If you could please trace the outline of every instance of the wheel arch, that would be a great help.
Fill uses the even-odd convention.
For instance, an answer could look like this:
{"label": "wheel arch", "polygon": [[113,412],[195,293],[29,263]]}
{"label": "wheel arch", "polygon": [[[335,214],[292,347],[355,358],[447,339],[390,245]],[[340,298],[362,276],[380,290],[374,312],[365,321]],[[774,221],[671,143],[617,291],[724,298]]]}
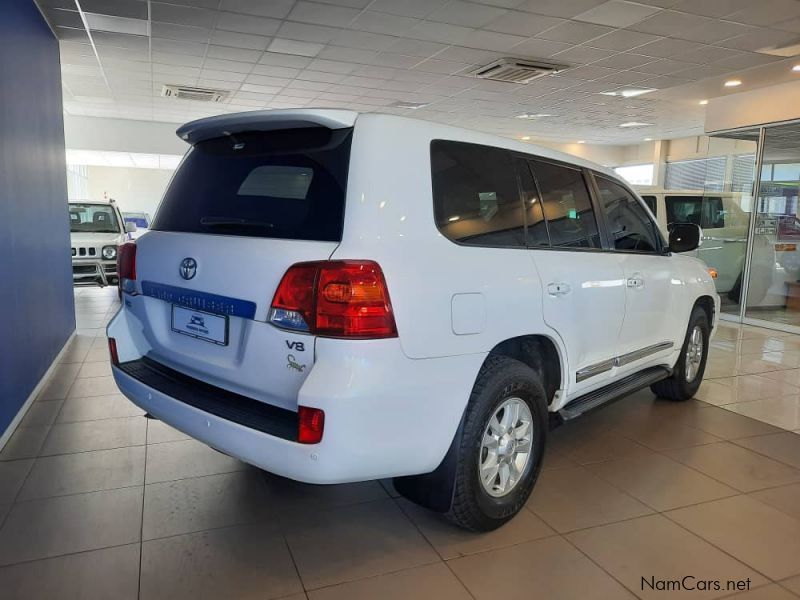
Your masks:
{"label": "wheel arch", "polygon": [[559,347],[553,339],[545,335],[539,334],[529,334],[504,340],[495,345],[487,356],[503,356],[515,359],[527,365],[536,372],[541,379],[547,394],[548,405],[552,404],[555,397],[556,391],[565,387],[565,362]]}
{"label": "wheel arch", "polygon": [[692,309],[693,311],[696,306],[702,308],[706,313],[709,322],[709,326],[713,327],[715,323],[716,315],[715,303],[713,298],[708,295],[703,295],[696,299]]}

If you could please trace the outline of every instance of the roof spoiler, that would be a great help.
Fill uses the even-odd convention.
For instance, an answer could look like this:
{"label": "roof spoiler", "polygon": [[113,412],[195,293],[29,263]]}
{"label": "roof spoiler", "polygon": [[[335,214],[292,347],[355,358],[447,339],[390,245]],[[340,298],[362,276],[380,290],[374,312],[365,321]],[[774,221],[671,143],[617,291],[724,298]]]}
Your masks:
{"label": "roof spoiler", "polygon": [[176,134],[182,139],[193,145],[205,140],[248,131],[268,131],[312,127],[326,127],[330,129],[337,129],[353,127],[358,113],[353,111],[329,109],[291,109],[289,110],[263,110],[229,114],[200,119],[188,123],[177,129]]}

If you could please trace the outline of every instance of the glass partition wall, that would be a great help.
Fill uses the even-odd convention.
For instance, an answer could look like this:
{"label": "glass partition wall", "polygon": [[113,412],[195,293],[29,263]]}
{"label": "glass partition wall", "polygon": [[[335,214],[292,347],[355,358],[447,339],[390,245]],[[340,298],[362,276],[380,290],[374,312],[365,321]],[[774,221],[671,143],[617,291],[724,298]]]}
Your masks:
{"label": "glass partition wall", "polygon": [[[716,284],[722,303],[722,318],[785,330],[800,332],[800,220],[798,202],[800,183],[800,122],[716,134],[708,138],[707,158],[696,161],[681,161],[698,163],[673,169],[672,182],[691,177],[703,180],[702,200],[689,207],[687,200],[670,215],[675,219],[696,222],[703,228],[703,244],[696,254],[717,272]],[[666,187],[676,188],[670,181],[668,164]],[[704,167],[702,174],[696,172],[701,161]]]}

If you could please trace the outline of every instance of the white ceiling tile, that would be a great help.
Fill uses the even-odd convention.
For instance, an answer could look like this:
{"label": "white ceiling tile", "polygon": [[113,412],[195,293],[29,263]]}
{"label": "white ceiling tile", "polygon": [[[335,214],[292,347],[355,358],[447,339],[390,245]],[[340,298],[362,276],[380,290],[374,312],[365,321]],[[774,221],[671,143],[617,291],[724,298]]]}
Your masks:
{"label": "white ceiling tile", "polygon": [[279,53],[270,51],[264,53],[259,61],[259,64],[287,67],[301,69],[306,67],[313,59],[299,55],[292,55],[284,53]]}
{"label": "white ceiling tile", "polygon": [[370,64],[369,59],[378,54],[377,52],[365,50],[335,46],[327,46],[319,53],[319,57],[324,59],[366,64]]}
{"label": "white ceiling tile", "polygon": [[193,26],[209,29],[213,27],[215,19],[215,12],[210,10],[161,3],[159,2],[150,2],[150,17],[154,21]]}
{"label": "white ceiling tile", "polygon": [[259,64],[254,66],[251,74],[287,78],[291,79],[298,76],[301,71],[301,68],[295,68],[264,64]]}
{"label": "white ceiling tile", "polygon": [[214,58],[254,63],[258,61],[262,53],[257,50],[250,50],[241,48],[213,45],[209,45],[207,55],[210,58]]}
{"label": "white ceiling tile", "polygon": [[679,11],[716,18],[723,17],[732,13],[748,7],[753,4],[753,0],[679,0],[672,8]]}
{"label": "white ceiling tile", "polygon": [[590,63],[613,56],[616,52],[585,46],[575,46],[567,50],[554,55],[553,58],[560,63],[571,65],[580,65]]}
{"label": "white ceiling tile", "polygon": [[731,70],[740,70],[747,69],[767,64],[782,59],[779,57],[751,53],[733,55],[713,62],[711,66],[725,68]]}
{"label": "white ceiling tile", "polygon": [[406,34],[408,37],[444,43],[462,45],[472,31],[472,29],[448,24],[424,21],[410,29]]}
{"label": "white ceiling tile", "polygon": [[[243,82],[248,76],[244,73],[240,73],[228,71],[222,71],[204,68],[201,72],[200,77],[206,79],[211,79],[230,82]],[[257,81],[252,83],[258,83]]]}
{"label": "white ceiling tile", "polygon": [[329,83],[336,83],[341,81],[347,76],[343,74],[333,73],[329,73],[307,69],[303,71],[296,76],[297,79],[307,81],[313,81]]}
{"label": "white ceiling tile", "polygon": [[623,0],[610,0],[575,16],[575,20],[587,22],[619,28],[623,28],[638,22],[652,15],[660,10],[659,8],[627,1]]}
{"label": "white ceiling tile", "polygon": [[519,10],[523,10],[544,15],[566,18],[571,18],[592,8],[605,2],[607,0],[530,0],[516,7]]}
{"label": "white ceiling tile", "polygon": [[181,54],[173,53],[152,51],[152,58],[153,62],[177,65],[182,65],[192,67],[200,67],[203,62],[203,57],[199,56]]}
{"label": "white ceiling tile", "polygon": [[755,29],[755,30],[745,34],[727,39],[718,43],[718,45],[729,48],[752,52],[767,48],[772,48],[785,43],[796,43],[797,38],[797,34],[782,31],[767,29]]}
{"label": "white ceiling tile", "polygon": [[294,3],[294,0],[221,0],[220,5],[220,9],[224,11],[236,12],[267,17],[284,18],[288,15]]}
{"label": "white ceiling tile", "polygon": [[593,63],[593,66],[602,66],[615,69],[626,70],[635,68],[653,61],[653,57],[632,53],[620,53]]}
{"label": "white ceiling tile", "polygon": [[314,43],[275,38],[268,47],[269,52],[288,54],[293,54],[312,57],[317,55],[324,48],[323,44]]}
{"label": "white ceiling tile", "polygon": [[326,44],[341,34],[342,29],[302,23],[288,22],[283,22],[276,36],[286,39]]}
{"label": "white ceiling tile", "polygon": [[242,92],[246,92],[262,94],[275,94],[279,92],[284,88],[281,87],[265,86],[253,84],[248,84],[246,83],[241,85],[240,89]]}
{"label": "white ceiling tile", "polygon": [[446,45],[433,42],[400,38],[396,38],[396,41],[385,51],[400,54],[422,57],[429,57],[449,47]]}
{"label": "white ceiling tile", "polygon": [[186,54],[198,56],[203,56],[206,48],[206,44],[195,42],[185,42],[160,38],[151,38],[151,47],[153,51],[169,52],[181,54]]}
{"label": "white ceiling tile", "polygon": [[671,10],[665,10],[633,25],[630,28],[634,30],[657,35],[670,36],[675,36],[681,32],[696,28],[713,22],[713,20],[705,17]]}
{"label": "white ceiling tile", "polygon": [[535,38],[532,38],[519,44],[513,48],[514,55],[529,58],[547,58],[557,53],[571,48],[572,44]]}
{"label": "white ceiling tile", "polygon": [[332,40],[332,44],[341,46],[371,50],[386,50],[395,43],[396,38],[391,36],[361,31],[347,30],[343,30],[339,35]]}
{"label": "white ceiling tile", "polygon": [[694,66],[692,63],[669,59],[659,59],[635,68],[633,70],[653,75],[668,75],[677,71],[684,70]]}
{"label": "white ceiling tile", "polygon": [[427,59],[414,66],[414,70],[417,70],[430,73],[440,73],[449,75],[460,71],[471,66],[470,64],[448,61],[444,61],[433,59]]}
{"label": "white ceiling tile", "polygon": [[390,53],[377,53],[362,60],[362,64],[369,64],[374,65],[407,69],[412,67],[420,61],[419,57]]}
{"label": "white ceiling tile", "polygon": [[508,11],[495,7],[487,6],[459,0],[452,0],[445,5],[439,8],[427,16],[427,20],[442,22],[466,27],[479,28],[504,15]]}
{"label": "white ceiling tile", "polygon": [[289,78],[284,78],[271,76],[257,75],[249,74],[246,79],[246,82],[249,83],[267,86],[280,87],[285,87],[293,80]]}
{"label": "white ceiling tile", "polygon": [[333,4],[341,6],[347,6],[347,7],[363,9],[370,4],[371,0],[316,0],[320,2],[327,4]]}
{"label": "white ceiling tile", "polygon": [[85,15],[87,24],[91,30],[139,35],[148,36],[148,21],[144,20],[109,16],[87,13]]}
{"label": "white ceiling tile", "polygon": [[[137,19],[147,19],[148,15],[147,3],[139,0],[81,0],[81,9],[87,13],[92,13]],[[64,3],[74,10],[76,7],[75,0],[68,0]]]}
{"label": "white ceiling tile", "polygon": [[492,21],[484,27],[485,29],[498,32],[529,37],[560,24],[564,23],[563,19],[519,11],[508,11],[506,14]]}
{"label": "white ceiling tile", "polygon": [[225,12],[219,12],[216,27],[218,29],[264,36],[269,36],[275,34],[280,26],[281,21],[277,19],[266,18],[249,15],[245,15]]}
{"label": "white ceiling tile", "polygon": [[271,38],[241,33],[218,30],[214,30],[211,35],[210,42],[217,45],[259,51],[263,51],[269,43]]}
{"label": "white ceiling tile", "polygon": [[182,41],[207,42],[210,35],[210,31],[200,28],[188,27],[172,24],[154,22],[151,25],[151,33],[154,38],[157,37]]}
{"label": "white ceiling tile", "polygon": [[579,44],[590,40],[611,32],[612,28],[600,25],[572,21],[568,21],[536,35],[536,38],[574,44]]}
{"label": "white ceiling tile", "polygon": [[287,17],[289,20],[307,23],[339,27],[346,27],[361,11],[356,9],[328,4],[323,4],[301,0],[294,7]]}
{"label": "white ceiling tile", "polygon": [[763,26],[770,26],[800,16],[800,3],[795,0],[761,0],[750,4],[742,10],[726,15],[726,19],[750,25]]}
{"label": "white ceiling tile", "polygon": [[502,57],[503,53],[487,50],[483,50],[458,46],[451,46],[435,55],[435,59],[474,64],[487,63]]}
{"label": "white ceiling tile", "polygon": [[621,51],[629,50],[660,39],[660,37],[650,34],[624,29],[619,29],[594,39],[586,45],[603,49]]}
{"label": "white ceiling tile", "polygon": [[317,71],[340,74],[349,74],[356,68],[355,64],[337,61],[320,59],[315,59],[308,64],[306,68]]}
{"label": "white ceiling tile", "polygon": [[224,70],[237,73],[248,73],[252,70],[253,66],[251,63],[247,63],[235,61],[216,59],[210,58],[206,58],[202,66],[207,69]]}
{"label": "white ceiling tile", "polygon": [[393,35],[403,35],[416,25],[420,23],[419,19],[368,10],[362,13],[354,20],[349,25],[350,28],[375,33]]}
{"label": "white ceiling tile", "polygon": [[793,18],[795,19],[784,20],[779,22],[772,25],[772,27],[779,30],[792,32],[796,33],[800,33],[800,18]]}
{"label": "white ceiling tile", "polygon": [[696,50],[704,45],[683,40],[664,38],[636,48],[636,53],[656,57],[669,58],[681,53]]}
{"label": "white ceiling tile", "polygon": [[418,18],[424,18],[438,8],[444,5],[449,0],[375,0],[369,5],[372,10],[403,16]]}
{"label": "white ceiling tile", "polygon": [[93,33],[93,40],[97,46],[113,46],[119,48],[128,48],[132,49],[145,50],[149,49],[150,40],[149,36],[131,35],[116,33],[98,32]]}
{"label": "white ceiling tile", "polygon": [[707,64],[715,61],[734,56],[738,56],[740,52],[733,50],[710,45],[705,45],[682,52],[677,53],[672,57],[676,60],[699,64]]}
{"label": "white ceiling tile", "polygon": [[523,37],[482,30],[476,30],[469,33],[464,39],[463,43],[465,46],[494,51],[509,51],[518,44],[527,40]]}

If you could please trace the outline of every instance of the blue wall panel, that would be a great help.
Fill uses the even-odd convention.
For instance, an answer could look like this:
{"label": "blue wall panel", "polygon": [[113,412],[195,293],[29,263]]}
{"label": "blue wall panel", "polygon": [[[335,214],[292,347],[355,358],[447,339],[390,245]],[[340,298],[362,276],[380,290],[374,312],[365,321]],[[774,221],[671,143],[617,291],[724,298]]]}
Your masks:
{"label": "blue wall panel", "polygon": [[58,43],[32,0],[0,0],[3,15],[0,19],[0,435],[4,432],[75,328],[70,259],[63,121]]}

